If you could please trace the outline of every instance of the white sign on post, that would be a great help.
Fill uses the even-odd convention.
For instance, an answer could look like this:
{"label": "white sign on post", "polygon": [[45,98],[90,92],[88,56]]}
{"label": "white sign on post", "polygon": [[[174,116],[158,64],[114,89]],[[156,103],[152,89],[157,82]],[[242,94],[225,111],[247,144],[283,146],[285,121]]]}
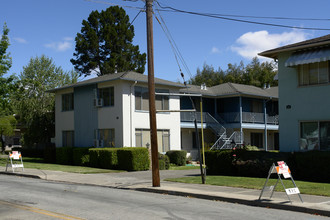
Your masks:
{"label": "white sign on post", "polygon": [[298,187],[293,188],[285,189],[287,194],[289,195],[298,194],[301,192],[299,191]]}
{"label": "white sign on post", "polygon": [[284,179],[285,178],[289,178],[291,177],[290,173],[289,168],[285,163],[284,161],[279,161],[277,162],[278,166],[278,172],[279,174],[283,174]]}

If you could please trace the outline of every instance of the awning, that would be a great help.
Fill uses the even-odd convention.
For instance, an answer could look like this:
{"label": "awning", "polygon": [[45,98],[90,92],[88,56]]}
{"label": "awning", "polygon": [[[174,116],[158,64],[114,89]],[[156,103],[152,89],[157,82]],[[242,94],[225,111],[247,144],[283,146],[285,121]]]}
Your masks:
{"label": "awning", "polygon": [[313,63],[319,62],[326,61],[330,60],[330,48],[325,48],[321,49],[309,51],[306,51],[294,53],[291,55],[285,63],[285,66],[288,67],[297,66],[297,65]]}

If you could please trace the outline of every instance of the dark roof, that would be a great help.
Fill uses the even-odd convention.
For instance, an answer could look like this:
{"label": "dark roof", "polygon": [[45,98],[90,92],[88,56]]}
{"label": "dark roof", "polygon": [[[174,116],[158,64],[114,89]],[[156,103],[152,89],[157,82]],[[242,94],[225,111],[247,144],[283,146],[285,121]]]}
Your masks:
{"label": "dark roof", "polygon": [[[61,87],[48,90],[48,92],[56,92],[56,91],[68,88],[72,88],[84,86],[105,82],[116,80],[123,80],[135,82],[135,81],[140,82],[147,83],[148,81],[148,76],[146,75],[135,72],[121,72],[119,73],[109,74],[83,81],[75,83],[75,84],[68,85]],[[177,87],[181,88],[185,86],[184,85],[166,80],[161,79],[157,78],[154,78],[155,85],[164,85],[173,87]]]}
{"label": "dark roof", "polygon": [[267,57],[272,58],[277,58],[278,54],[278,53],[282,52],[291,51],[301,50],[313,47],[317,47],[328,46],[330,45],[330,34],[321,37],[315,38],[308,40],[292,44],[269,50],[259,53],[258,55]]}
{"label": "dark roof", "polygon": [[219,85],[203,89],[202,90],[200,86],[192,85],[187,85],[187,88],[180,89],[180,92],[185,93],[202,94],[202,96],[209,96],[216,97],[220,96],[223,97],[244,96],[249,96],[265,98],[273,98],[277,99],[278,97],[278,87],[273,87],[265,89],[261,89],[261,88],[249,85],[238,84],[234,83],[225,83]]}

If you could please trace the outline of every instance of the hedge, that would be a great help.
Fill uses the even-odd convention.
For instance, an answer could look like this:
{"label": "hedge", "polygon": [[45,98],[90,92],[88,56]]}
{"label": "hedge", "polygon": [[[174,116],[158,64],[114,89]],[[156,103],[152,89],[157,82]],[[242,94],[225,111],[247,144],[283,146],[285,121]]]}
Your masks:
{"label": "hedge", "polygon": [[118,165],[118,158],[117,154],[118,148],[101,148],[99,151],[99,164],[101,168],[108,169],[117,169]]}
{"label": "hedge", "polygon": [[73,148],[73,165],[82,166],[89,166],[89,148],[85,147],[84,148],[80,147],[82,148]]}
{"label": "hedge", "polygon": [[59,164],[68,165],[72,165],[73,163],[73,147],[59,147],[61,148],[56,148],[56,163]]}
{"label": "hedge", "polygon": [[285,161],[290,168],[293,178],[297,180],[302,180],[309,181],[330,183],[330,152],[319,151],[297,152],[292,153],[280,152],[250,151],[240,149],[238,150],[218,150],[206,151],[205,153],[207,173],[213,175],[224,175],[256,177],[266,178],[269,170],[274,162],[276,166],[278,161]]}
{"label": "hedge", "polygon": [[90,158],[89,164],[91,167],[100,168],[101,166],[100,167],[99,157],[100,149],[102,148],[90,148],[89,151],[89,160]]}
{"label": "hedge", "polygon": [[150,165],[148,150],[147,148],[137,147],[133,147],[135,148],[120,148],[117,150],[118,160],[118,169],[122,170],[133,171],[137,171],[148,170]]}
{"label": "hedge", "polygon": [[160,170],[168,170],[170,166],[170,161],[168,156],[163,154],[158,153],[159,167]]}
{"label": "hedge", "polygon": [[178,166],[184,166],[186,163],[186,159],[187,151],[183,150],[172,150],[167,152],[166,153],[166,154],[169,158],[170,159],[170,163],[172,163]]}
{"label": "hedge", "polygon": [[210,151],[205,151],[205,161],[207,169],[207,173],[213,175],[235,175],[236,173],[233,164],[233,154],[231,150],[208,150]]}

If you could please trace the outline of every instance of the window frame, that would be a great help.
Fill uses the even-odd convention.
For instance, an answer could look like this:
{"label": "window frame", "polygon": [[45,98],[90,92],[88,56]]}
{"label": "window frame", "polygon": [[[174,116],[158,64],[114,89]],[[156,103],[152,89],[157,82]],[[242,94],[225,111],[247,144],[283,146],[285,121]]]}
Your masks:
{"label": "window frame", "polygon": [[[149,92],[147,87],[137,86],[136,85],[134,89],[135,103],[135,111],[142,111],[148,112],[149,110]],[[166,95],[156,95],[155,98],[155,102],[156,110],[169,110],[170,108],[170,97]],[[169,89],[156,89],[155,92],[158,93],[169,93]]]}
{"label": "window frame", "polygon": [[[297,69],[298,79],[298,86],[307,86],[318,85],[329,84],[330,82],[330,62],[328,61],[323,61],[321,62],[304,64],[298,65],[296,69]],[[322,74],[322,70],[323,70],[326,69],[326,71],[324,71],[328,74]],[[325,76],[327,76],[327,80],[325,80],[321,78]],[[312,68],[312,67],[317,65],[317,67]],[[315,75],[316,70],[317,71],[317,75]],[[325,64],[323,67],[321,65]],[[315,82],[316,78],[317,82]],[[313,78],[314,80],[312,83]]]}
{"label": "window frame", "polygon": [[74,111],[74,93],[65,93],[67,94],[62,94],[61,98],[62,104],[62,112],[70,111]]}
{"label": "window frame", "polygon": [[[115,103],[115,93],[114,86],[109,86],[111,87],[98,88],[98,98],[103,100],[102,108],[103,107],[114,107]],[[108,95],[105,95],[106,94]]]}
{"label": "window frame", "polygon": [[[323,120],[321,121],[300,121],[299,124],[299,150],[302,151],[316,150],[323,151],[328,151],[330,150],[330,146],[326,148],[322,145],[322,141],[321,139],[323,138],[321,134],[322,130],[321,128],[322,128],[321,124],[329,123],[330,125],[330,120]],[[305,123],[316,123],[317,125],[317,142],[315,143],[313,148],[309,148],[309,140],[304,137],[303,136],[303,130],[302,125]],[[304,147],[302,146],[303,144],[304,146]],[[330,139],[330,136],[329,137]],[[315,137],[314,138],[315,140]]]}
{"label": "window frame", "polygon": [[[74,130],[63,130],[62,133],[62,147],[75,147],[75,134]],[[72,142],[72,144],[71,144],[72,146],[68,145],[69,142],[68,141],[68,135],[69,133],[72,139],[70,142]]]}

